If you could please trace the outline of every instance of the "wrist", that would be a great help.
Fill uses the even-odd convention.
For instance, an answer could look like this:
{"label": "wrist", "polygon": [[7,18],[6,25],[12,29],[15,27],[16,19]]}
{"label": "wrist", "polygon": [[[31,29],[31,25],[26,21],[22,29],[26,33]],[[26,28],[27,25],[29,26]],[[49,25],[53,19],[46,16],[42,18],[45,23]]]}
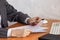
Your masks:
{"label": "wrist", "polygon": [[25,23],[28,24],[28,20],[31,18],[29,16],[27,19],[26,17]]}
{"label": "wrist", "polygon": [[27,21],[27,24],[30,24],[31,19],[30,17]]}

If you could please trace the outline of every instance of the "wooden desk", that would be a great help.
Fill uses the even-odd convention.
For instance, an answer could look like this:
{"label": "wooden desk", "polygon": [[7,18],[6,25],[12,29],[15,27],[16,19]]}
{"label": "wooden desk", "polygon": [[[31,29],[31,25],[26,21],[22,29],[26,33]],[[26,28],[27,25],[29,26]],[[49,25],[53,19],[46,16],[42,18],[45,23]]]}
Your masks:
{"label": "wooden desk", "polygon": [[[49,19],[47,24],[44,24],[44,27],[45,25],[48,29],[47,32],[43,33],[31,33],[28,37],[20,38],[0,38],[0,40],[37,40],[37,38],[42,36],[48,33],[50,29],[52,23],[55,22],[60,22],[60,20],[53,20]],[[10,27],[22,26],[24,24],[17,23],[11,26]]]}

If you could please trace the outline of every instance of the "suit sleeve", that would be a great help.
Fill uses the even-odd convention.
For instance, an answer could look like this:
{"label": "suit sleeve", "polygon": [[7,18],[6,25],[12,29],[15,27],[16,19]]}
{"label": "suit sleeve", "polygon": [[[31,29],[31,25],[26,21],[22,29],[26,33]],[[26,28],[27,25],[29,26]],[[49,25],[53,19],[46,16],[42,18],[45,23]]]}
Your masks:
{"label": "suit sleeve", "polygon": [[2,28],[0,28],[0,38],[6,38],[7,36],[8,29]]}
{"label": "suit sleeve", "polygon": [[25,20],[25,19],[29,17],[28,15],[21,12],[17,12],[17,10],[12,6],[6,2],[7,16],[9,21],[16,21],[22,23],[26,23],[24,22]]}

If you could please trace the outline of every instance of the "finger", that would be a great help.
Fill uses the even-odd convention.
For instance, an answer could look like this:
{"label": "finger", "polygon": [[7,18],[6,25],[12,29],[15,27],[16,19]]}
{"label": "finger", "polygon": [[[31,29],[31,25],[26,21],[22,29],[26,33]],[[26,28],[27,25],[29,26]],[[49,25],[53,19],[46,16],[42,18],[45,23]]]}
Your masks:
{"label": "finger", "polygon": [[31,33],[26,33],[28,34],[25,34],[21,37],[25,37],[29,35]]}
{"label": "finger", "polygon": [[25,37],[29,35],[31,31],[29,29],[25,29],[24,32],[23,36],[21,37]]}
{"label": "finger", "polygon": [[38,22],[33,22],[32,24],[33,26],[38,24],[36,23]]}
{"label": "finger", "polygon": [[40,17],[38,20],[37,18],[30,24],[35,25],[36,25],[41,21]]}
{"label": "finger", "polygon": [[38,23],[42,20],[40,19],[36,20],[36,22]]}
{"label": "finger", "polygon": [[27,32],[26,36],[29,36],[30,32]]}
{"label": "finger", "polygon": [[32,21],[31,20],[30,25],[34,25],[36,21]]}
{"label": "finger", "polygon": [[39,23],[41,19],[39,17],[35,17],[33,21],[36,21],[34,22]]}
{"label": "finger", "polygon": [[16,34],[12,34],[13,37],[16,37]]}
{"label": "finger", "polygon": [[41,18],[37,17],[36,16],[36,20],[39,20]]}
{"label": "finger", "polygon": [[38,22],[32,22],[29,24],[33,26],[38,24]]}

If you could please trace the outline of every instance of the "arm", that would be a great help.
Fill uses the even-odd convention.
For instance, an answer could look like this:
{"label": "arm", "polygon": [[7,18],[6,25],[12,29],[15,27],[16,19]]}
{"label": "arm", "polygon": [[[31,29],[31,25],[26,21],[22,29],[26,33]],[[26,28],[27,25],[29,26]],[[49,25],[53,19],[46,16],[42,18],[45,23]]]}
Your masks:
{"label": "arm", "polygon": [[6,38],[7,37],[7,33],[8,29],[2,28],[0,28],[0,38]]}
{"label": "arm", "polygon": [[[16,21],[22,23],[26,23],[27,21],[27,24],[34,25],[35,25],[39,23],[41,19],[38,17],[31,18],[26,14],[21,13],[23,12],[17,12],[17,10],[12,6],[6,2],[6,6],[8,19],[10,21]],[[26,19],[27,19],[27,20],[26,21]]]}
{"label": "arm", "polygon": [[29,35],[31,31],[30,29],[21,29],[18,27],[16,28],[10,28],[8,29],[4,28],[0,28],[0,38],[4,38],[11,37],[25,37]]}
{"label": "arm", "polygon": [[25,23],[26,18],[30,17],[26,14],[21,13],[23,12],[17,12],[17,10],[12,6],[6,2],[6,6],[8,19],[10,21],[16,21],[21,23]]}

